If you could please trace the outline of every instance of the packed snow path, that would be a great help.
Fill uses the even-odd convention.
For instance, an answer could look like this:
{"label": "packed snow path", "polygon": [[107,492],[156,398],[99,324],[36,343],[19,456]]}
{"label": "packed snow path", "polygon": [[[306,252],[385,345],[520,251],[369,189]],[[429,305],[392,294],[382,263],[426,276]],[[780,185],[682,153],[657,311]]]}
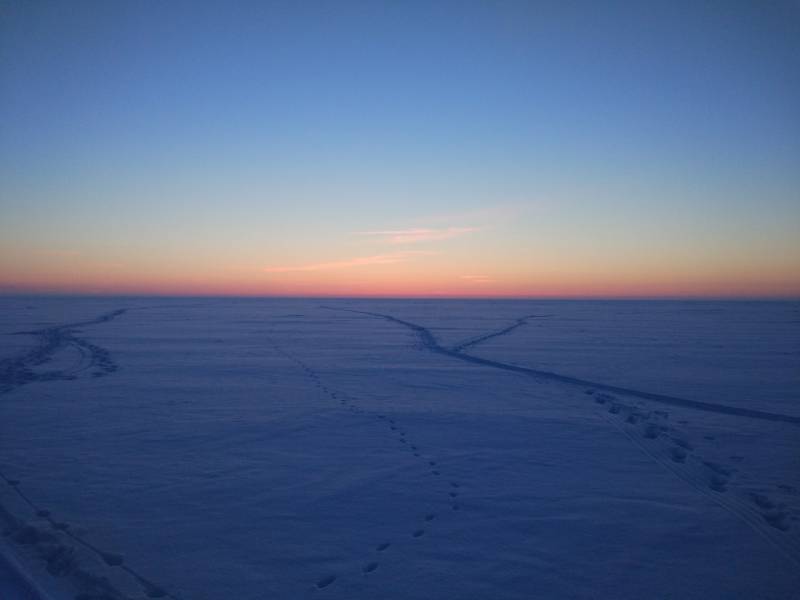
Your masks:
{"label": "packed snow path", "polygon": [[[115,567],[129,575],[149,598],[169,598],[181,600],[178,596],[168,592],[141,573],[125,563],[122,555],[99,548],[84,536],[72,530],[69,523],[57,520],[50,509],[44,507],[25,493],[22,481],[9,477],[0,469],[0,480],[12,489],[17,498],[41,521],[47,524],[51,531],[30,524],[10,512],[0,502],[0,520],[5,521],[6,532],[15,542],[32,547],[46,564],[49,572],[55,575],[71,575],[81,592],[78,597],[95,598],[112,600],[121,596],[120,592],[103,579],[86,570],[76,562],[74,548],[61,542],[60,538],[79,545],[102,561],[107,567]],[[18,335],[30,335],[38,337],[38,346],[20,356],[0,361],[0,394],[6,394],[23,385],[36,382],[76,379],[82,373],[89,372],[94,379],[113,373],[118,368],[108,351],[79,337],[76,332],[81,328],[106,323],[126,313],[128,309],[117,309],[93,319],[30,331],[19,332]],[[66,368],[37,373],[36,368],[48,363],[58,351],[70,346],[79,352],[80,360]],[[13,593],[24,593],[32,599],[42,600],[41,592],[34,589],[19,591]],[[14,563],[8,562],[5,568],[12,569]]]}
{"label": "packed snow path", "polygon": [[507,334],[523,324],[533,316],[519,318],[515,324],[500,331],[483,336],[476,341],[458,345],[449,349],[440,345],[429,329],[387,314],[324,306],[325,309],[351,312],[384,319],[399,324],[417,333],[425,348],[433,352],[476,364],[519,373],[579,386],[636,397],[669,405],[684,407],[697,410],[800,425],[800,417],[680,398],[597,382],[546,371],[499,362],[463,353],[463,349],[485,340]]}
{"label": "packed snow path", "polygon": [[[106,350],[79,337],[76,333],[80,328],[109,322],[125,313],[127,309],[117,309],[94,319],[31,331],[17,332],[17,335],[30,335],[38,338],[37,346],[21,356],[0,360],[0,394],[8,393],[19,386],[38,381],[59,380],[68,380],[73,379],[83,372],[90,371],[93,377],[101,377],[115,371],[117,366]],[[64,368],[38,372],[36,368],[48,363],[58,351],[66,347],[71,347],[78,351],[80,357],[77,362]]]}
{"label": "packed snow path", "polygon": [[[509,334],[538,315],[517,318],[513,325],[480,336],[469,342],[459,344],[450,349],[441,345],[429,329],[417,324],[386,314],[321,306],[328,310],[336,310],[380,318],[403,326],[415,332],[426,350],[480,365],[526,374],[558,382],[581,386],[588,395],[594,396],[597,404],[606,405],[610,417],[602,415],[638,448],[661,466],[740,519],[770,543],[785,556],[800,567],[800,540],[784,536],[779,532],[789,530],[789,512],[762,494],[751,495],[749,500],[725,494],[730,477],[735,469],[695,456],[697,464],[687,463],[687,458],[693,449],[683,436],[663,436],[669,429],[660,418],[667,414],[645,410],[623,402],[608,392],[709,412],[795,424],[800,424],[800,417],[744,409],[722,405],[678,398],[589,381],[539,370],[511,365],[465,354],[462,349],[487,340]],[[623,417],[626,425],[639,427],[642,433],[638,436],[612,418]],[[649,447],[641,438],[646,441],[667,440],[657,448]]]}

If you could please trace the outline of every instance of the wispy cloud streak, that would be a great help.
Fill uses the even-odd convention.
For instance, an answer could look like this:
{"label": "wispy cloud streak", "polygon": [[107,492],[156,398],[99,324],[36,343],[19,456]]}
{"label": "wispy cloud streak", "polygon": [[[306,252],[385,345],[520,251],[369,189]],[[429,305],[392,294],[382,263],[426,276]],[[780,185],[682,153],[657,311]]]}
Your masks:
{"label": "wispy cloud streak", "polygon": [[489,283],[495,280],[485,275],[461,275],[460,278],[467,281],[471,283],[480,284]]}
{"label": "wispy cloud streak", "polygon": [[293,266],[281,266],[265,267],[263,271],[269,273],[310,272],[315,271],[344,269],[364,266],[393,264],[405,262],[416,256],[436,254],[435,253],[426,251],[402,251],[357,258],[339,261]]}
{"label": "wispy cloud streak", "polygon": [[375,231],[357,232],[357,235],[364,236],[369,236],[381,239],[381,241],[392,244],[410,244],[444,240],[464,235],[478,231],[478,228],[472,227],[449,227],[445,228],[414,228],[398,230],[381,230]]}

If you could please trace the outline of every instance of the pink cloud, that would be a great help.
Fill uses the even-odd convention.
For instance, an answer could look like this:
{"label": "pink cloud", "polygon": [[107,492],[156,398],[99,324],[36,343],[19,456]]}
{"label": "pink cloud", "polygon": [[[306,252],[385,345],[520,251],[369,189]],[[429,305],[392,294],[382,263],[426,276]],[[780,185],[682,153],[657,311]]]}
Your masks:
{"label": "pink cloud", "polygon": [[489,283],[494,280],[488,276],[484,275],[461,275],[460,278],[472,283],[478,284]]}
{"label": "pink cloud", "polygon": [[364,257],[358,257],[351,259],[339,261],[293,266],[281,266],[267,267],[263,269],[264,272],[273,273],[305,272],[327,270],[344,269],[363,266],[374,265],[394,264],[398,263],[405,262],[416,256],[434,254],[433,252],[419,251],[402,251]]}

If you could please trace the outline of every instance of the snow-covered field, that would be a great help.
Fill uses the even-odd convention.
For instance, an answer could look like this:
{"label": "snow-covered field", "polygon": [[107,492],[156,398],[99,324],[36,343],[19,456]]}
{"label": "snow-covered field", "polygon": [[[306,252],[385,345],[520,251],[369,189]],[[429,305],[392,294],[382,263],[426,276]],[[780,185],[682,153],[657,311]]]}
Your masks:
{"label": "snow-covered field", "polygon": [[186,600],[357,599],[789,599],[800,595],[800,303],[785,302],[440,301],[5,297],[0,300],[0,510],[5,533],[0,546],[0,596],[36,599],[38,586],[55,598],[172,598]]}

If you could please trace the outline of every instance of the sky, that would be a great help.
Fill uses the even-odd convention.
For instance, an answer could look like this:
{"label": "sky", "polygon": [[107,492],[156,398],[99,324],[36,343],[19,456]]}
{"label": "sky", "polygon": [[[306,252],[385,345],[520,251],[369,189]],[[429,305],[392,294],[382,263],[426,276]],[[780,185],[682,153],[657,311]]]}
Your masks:
{"label": "sky", "polygon": [[579,2],[575,1],[153,2],[0,1],[0,293],[34,293],[454,297],[800,297],[800,2],[763,1]]}

